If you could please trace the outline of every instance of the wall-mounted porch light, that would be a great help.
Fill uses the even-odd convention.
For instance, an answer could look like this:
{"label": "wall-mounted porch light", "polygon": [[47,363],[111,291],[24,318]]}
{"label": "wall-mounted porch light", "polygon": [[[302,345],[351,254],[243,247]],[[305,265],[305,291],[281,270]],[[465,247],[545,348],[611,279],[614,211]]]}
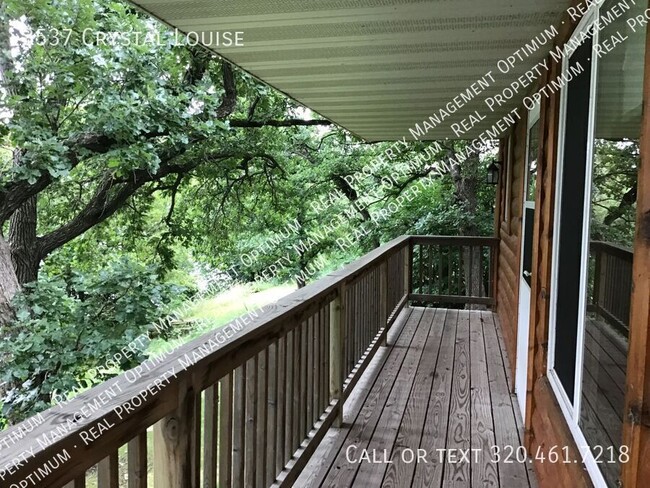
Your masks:
{"label": "wall-mounted porch light", "polygon": [[501,162],[497,161],[498,162],[493,162],[488,166],[487,171],[487,183],[493,185],[498,184],[499,178],[499,167],[501,166]]}

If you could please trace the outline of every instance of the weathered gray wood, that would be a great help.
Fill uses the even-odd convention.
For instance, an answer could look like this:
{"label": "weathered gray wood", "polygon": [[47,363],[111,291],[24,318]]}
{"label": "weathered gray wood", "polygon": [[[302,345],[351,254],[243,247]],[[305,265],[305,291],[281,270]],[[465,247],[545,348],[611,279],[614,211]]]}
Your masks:
{"label": "weathered gray wood", "polygon": [[256,470],[258,458],[257,445],[258,427],[257,406],[258,372],[258,364],[259,356],[255,356],[246,363],[245,416],[245,437],[244,486],[247,488],[252,488],[256,486]]}
{"label": "weathered gray wood", "polygon": [[[418,370],[416,376],[413,388],[409,396],[405,412],[395,440],[395,445],[382,484],[382,488],[397,488],[411,485],[417,462],[409,462],[404,453],[404,448],[416,453],[420,447],[425,427],[426,416],[432,390],[432,385],[439,365],[446,368],[445,364],[440,365],[440,358],[444,360],[445,350],[440,351],[441,343],[443,347],[453,346],[453,339],[456,331],[450,327],[444,327],[447,310],[438,310],[433,317],[433,321]],[[433,312],[429,312],[422,320],[428,319]],[[452,338],[445,343],[445,335]],[[435,441],[435,437],[425,441]]]}
{"label": "weathered gray wood", "polygon": [[[441,337],[441,328],[432,331],[433,318],[435,313],[433,309],[425,309],[413,341],[399,373],[399,381],[396,381],[387,401],[388,408],[383,411],[368,445],[369,452],[386,453],[384,457],[388,458],[394,449],[399,430],[402,426],[410,435],[405,444],[417,451],[419,445],[422,428],[421,424],[413,424],[412,410],[407,410],[409,400],[419,393],[419,399],[425,406],[430,390],[430,384],[425,382],[427,378],[432,378]],[[389,465],[384,462],[377,463],[361,463],[354,482],[368,486],[386,486],[382,481]],[[421,380],[420,384],[416,383],[417,378]]]}
{"label": "weathered gray wood", "polygon": [[[493,314],[486,312],[481,312],[484,323],[484,337],[486,353],[488,380],[489,381],[495,432],[495,445],[502,450],[507,446],[520,446],[520,439],[515,415],[518,408],[516,397],[510,393],[510,388],[507,378],[509,371],[508,363],[504,363],[505,359],[502,354],[502,347],[497,334],[497,327],[494,321]],[[528,482],[527,468],[519,463],[506,463],[502,457],[501,461],[497,464],[501,486],[526,486]]]}
{"label": "weathered gray wood", "polygon": [[[473,448],[480,449],[486,441],[502,446],[509,445],[516,449],[520,445],[516,421],[516,404],[508,389],[503,356],[499,343],[492,313],[449,310],[444,320],[444,326],[440,327],[445,311],[437,311],[432,321],[430,310],[417,328],[407,322],[376,378],[371,378],[372,387],[368,388],[367,378],[358,383],[364,392],[347,413],[346,425],[327,434],[295,486],[299,488],[314,486],[346,486],[362,488],[369,486],[396,487],[394,488],[457,486],[454,482],[447,484],[443,481],[443,470],[449,470],[452,463],[439,464],[437,449],[458,448],[451,425],[459,422],[452,417],[460,411],[466,414],[463,420],[468,426],[457,432]],[[465,463],[467,474],[472,476],[459,482],[461,486],[495,486],[519,488],[529,487],[528,464],[510,463],[489,467],[485,464]],[[380,457],[379,463],[363,461],[359,464],[346,462],[346,448],[353,445],[357,447],[357,454],[365,447]],[[418,447],[429,453],[428,462],[402,463],[398,461],[402,450],[408,448],[416,451]],[[465,386],[467,401],[454,401],[465,406],[461,409],[450,407],[455,391],[452,383],[460,381]],[[489,427],[484,429],[480,424],[488,422],[491,414],[495,424],[494,440],[490,441]],[[459,330],[462,346],[456,344],[459,313],[463,318]],[[385,448],[392,463],[384,464],[381,460]],[[421,336],[420,328],[429,328],[429,336]],[[432,347],[436,340],[440,343],[438,354]],[[479,320],[482,315],[486,318],[481,330]],[[408,393],[399,395],[394,392],[401,389]],[[478,457],[480,463],[486,463],[488,459]],[[422,313],[422,309],[414,308],[413,313]],[[464,371],[465,379],[456,380]],[[349,398],[357,398],[355,389]],[[534,485],[534,475],[531,470],[530,475]],[[504,438],[510,442],[500,444]],[[467,365],[457,369],[460,363]]]}
{"label": "weathered gray wood", "polygon": [[[40,464],[66,449],[71,454],[73,461],[69,462],[67,471],[56,470],[44,481],[44,485],[54,484],[78,476],[132,438],[133,433],[148,427],[160,419],[173,413],[178,407],[177,399],[186,393],[177,391],[183,385],[192,391],[201,391],[269,345],[279,336],[293,329],[301,319],[318,309],[319,302],[334,292],[342,283],[362,275],[382,260],[387,252],[400,249],[409,242],[410,237],[403,237],[375,250],[341,270],[311,284],[282,299],[276,305],[265,307],[265,312],[258,317],[243,321],[239,318],[224,327],[239,331],[245,328],[245,333],[234,334],[218,347],[214,348],[213,331],[176,349],[165,362],[145,370],[131,373],[139,376],[138,382],[130,382],[124,374],[80,395],[63,408],[56,407],[42,414],[45,420],[28,436],[14,445],[17,452],[34,452],[34,456],[4,480],[9,484],[20,481]],[[102,392],[112,387],[117,383],[122,384],[121,393],[110,399],[103,408],[92,412],[80,427],[71,431],[48,446],[34,444],[33,439],[50,432],[62,416],[71,415],[81,410],[87,402],[91,402]],[[187,357],[195,358],[191,367],[170,378],[167,386],[155,395],[149,395],[143,402],[142,408],[147,410],[147,416],[132,415],[127,419],[120,419],[114,410],[156,380],[162,378],[169,369],[169,364],[176,364]],[[109,435],[103,436],[93,444],[93,449],[81,451],[77,441],[79,430],[93,428],[103,423],[117,425]],[[12,455],[3,450],[0,454],[0,465],[7,465],[13,460]],[[6,435],[21,429],[20,424],[10,428]]]}
{"label": "weathered gray wood", "polygon": [[471,461],[471,486],[497,486],[499,482],[497,467],[492,458],[492,448],[495,444],[495,439],[493,427],[492,407],[485,349],[484,334],[483,329],[484,325],[480,311],[469,312],[470,344],[470,372],[471,400],[470,404],[471,410],[471,446],[473,455]]}
{"label": "weathered gray wood", "polygon": [[334,421],[336,415],[334,407],[328,407],[316,426],[316,429],[310,433],[297,450],[293,458],[287,463],[286,468],[282,471],[278,477],[278,481],[272,485],[272,488],[288,488],[293,487],[296,479],[324,437],[327,431]]}
{"label": "weathered gray wood", "polygon": [[470,304],[489,305],[494,304],[494,298],[490,297],[483,297],[447,295],[437,295],[415,294],[409,295],[409,299],[414,301],[433,304],[446,303]]}
{"label": "weathered gray wood", "polygon": [[82,476],[72,481],[67,484],[66,484],[64,488],[86,488],[86,480],[85,476]]}
{"label": "weathered gray wood", "polygon": [[285,410],[285,437],[284,460],[290,459],[294,452],[293,445],[293,421],[295,414],[293,407],[294,375],[294,360],[295,356],[294,343],[294,330],[287,335],[285,362],[286,377]]}
{"label": "weathered gray wood", "polygon": [[377,425],[387,404],[391,405],[397,402],[400,396],[404,396],[404,390],[400,387],[395,388],[395,379],[402,367],[412,368],[414,359],[420,360],[416,352],[411,358],[405,353],[410,344],[416,345],[420,344],[419,354],[421,354],[423,342],[428,333],[428,328],[418,328],[422,314],[422,310],[416,310],[409,318],[406,327],[413,327],[415,331],[405,349],[399,357],[398,363],[393,371],[384,380],[371,394],[371,400],[364,405],[340,451],[331,467],[327,482],[323,485],[331,488],[343,486],[350,486],[360,465],[348,462],[346,452],[348,447],[352,445],[360,449],[366,448],[369,440]]}
{"label": "weathered gray wood", "polygon": [[118,453],[116,452],[98,463],[98,469],[97,473],[98,479],[98,488],[119,488],[119,472]]}
{"label": "weathered gray wood", "polygon": [[432,486],[440,486],[442,482],[444,463],[439,462],[438,449],[444,449],[446,445],[449,419],[450,392],[454,373],[454,358],[458,316],[458,310],[448,310],[444,322],[444,328],[440,352],[436,367],[430,398],[427,407],[426,417],[420,446],[428,456],[433,456],[435,461],[426,463],[417,463],[413,477],[412,486],[422,488]]}
{"label": "weathered gray wood", "polygon": [[301,382],[302,372],[301,363],[303,358],[302,345],[303,326],[302,324],[294,330],[294,356],[292,357],[293,365],[293,381],[292,413],[293,415],[292,420],[291,455],[299,447],[302,441],[301,422],[302,418],[301,399],[302,395]]}
{"label": "weathered gray wood", "polygon": [[322,345],[321,340],[322,308],[315,317],[314,320],[313,337],[312,346],[314,355],[313,360],[313,366],[311,380],[313,384],[312,411],[312,420],[314,424],[323,412],[322,399],[321,376],[322,366],[321,349]]}
{"label": "weathered gray wood", "polygon": [[609,486],[620,486],[619,481],[620,465],[615,459],[611,459],[607,449],[615,446],[617,450],[620,441],[615,445],[606,433],[606,428],[600,421],[599,417],[594,410],[594,406],[590,403],[588,399],[583,398],[580,415],[580,420],[581,428],[584,433],[585,437],[592,446],[600,446],[594,450],[594,454],[600,456],[599,468]]}
{"label": "weathered gray wood", "polygon": [[606,394],[598,387],[597,376],[597,371],[595,378],[589,368],[584,368],[582,380],[582,402],[589,402],[599,423],[602,424],[610,441],[610,445],[620,446],[622,439],[623,415],[623,411],[616,411]]}
{"label": "weathered gray wood", "polygon": [[[388,322],[389,308],[388,299],[388,263],[385,261],[380,264],[379,277],[379,327],[384,327],[388,330],[389,327]],[[387,333],[382,342],[383,346],[387,345]]]}
{"label": "weathered gray wood", "polygon": [[245,447],[246,415],[246,365],[241,365],[234,372],[233,430],[232,451],[232,488],[244,488],[245,462],[245,455],[244,451]]}
{"label": "weathered gray wood", "polygon": [[148,476],[147,440],[147,432],[145,431],[139,434],[132,440],[128,444],[128,488],[147,488]]}
{"label": "weathered gray wood", "polygon": [[203,450],[204,464],[203,468],[204,478],[203,488],[216,488],[217,484],[218,438],[218,432],[219,420],[218,416],[219,406],[219,387],[218,384],[207,389],[204,394],[204,437]]}
{"label": "weathered gray wood", "polygon": [[233,374],[231,373],[222,378],[219,383],[219,463],[218,467],[219,487],[228,486],[232,486],[233,436]]}
{"label": "weathered gray wood", "polygon": [[267,369],[266,375],[267,379],[267,410],[266,414],[267,418],[267,430],[264,449],[264,455],[266,456],[265,465],[266,469],[264,486],[269,486],[276,476],[276,463],[278,435],[278,363],[277,359],[278,355],[278,341],[269,347]]}
{"label": "weathered gray wood", "polygon": [[342,331],[344,327],[346,289],[342,287],[336,297],[330,304],[329,342],[330,344],[329,356],[330,360],[329,388],[330,398],[334,401],[338,401],[337,408],[337,415],[333,424],[337,427],[341,427],[343,412],[342,398],[343,390],[343,365],[344,363],[342,342],[343,338]]}
{"label": "weathered gray wood", "polygon": [[[459,311],[453,371],[454,373],[450,395],[451,399],[447,437],[447,449],[466,450],[471,448],[470,437],[471,433],[470,416],[470,355],[469,332],[469,311]],[[470,467],[468,462],[445,462],[443,483],[453,484],[455,487],[470,486]]]}
{"label": "weathered gray wood", "polygon": [[155,424],[154,429],[154,481],[156,488],[196,488],[194,463],[196,458],[196,430],[195,426],[196,404],[200,397],[190,388],[186,386],[180,389],[183,393],[178,402],[179,407],[174,412]]}
{"label": "weathered gray wood", "polygon": [[286,337],[282,337],[278,339],[277,347],[278,351],[277,356],[277,396],[276,447],[274,477],[281,471],[286,462],[285,453],[286,423],[285,421],[286,409],[286,402],[285,398],[286,390],[286,362],[287,358]]}
{"label": "weathered gray wood", "polygon": [[267,423],[267,413],[269,409],[268,394],[268,378],[267,374],[268,368],[268,349],[258,354],[257,365],[257,391],[256,430],[255,434],[256,450],[255,472],[256,486],[263,488],[268,486],[266,480],[267,442],[267,436],[269,427]]}

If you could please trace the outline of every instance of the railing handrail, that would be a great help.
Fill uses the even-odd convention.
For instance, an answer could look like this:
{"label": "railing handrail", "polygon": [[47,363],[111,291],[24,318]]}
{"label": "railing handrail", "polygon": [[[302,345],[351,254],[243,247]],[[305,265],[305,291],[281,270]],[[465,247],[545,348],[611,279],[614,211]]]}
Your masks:
{"label": "railing handrail", "polygon": [[412,244],[425,244],[434,243],[440,245],[454,245],[458,246],[463,245],[473,245],[475,246],[482,245],[486,246],[498,244],[500,238],[488,236],[457,236],[435,235],[418,235],[416,236],[411,236],[411,240]]}
{"label": "railing handrail", "polygon": [[[405,283],[409,284],[413,245],[421,244],[462,247],[484,246],[496,249],[500,239],[492,237],[457,236],[401,236],[370,252],[342,268],[292,293],[260,311],[258,315],[249,314],[246,329],[242,331],[242,316],[177,348],[145,368],[140,365],[79,395],[65,405],[52,407],[39,415],[39,423],[29,419],[0,433],[0,466],[3,484],[18,483],[63,451],[69,455],[64,472],[48,479],[47,486],[59,486],[69,480],[83,476],[86,470],[115,453],[118,446],[128,443],[139,433],[176,412],[188,397],[199,394],[297,328],[327,303],[338,300],[345,295],[346,287],[353,287],[380,266],[383,278],[382,293],[386,293],[386,267],[389,260],[406,249],[403,273]],[[404,295],[396,298],[381,318],[384,337],[396,315],[412,296],[408,285]],[[156,392],[144,395],[127,415],[119,416],[116,410],[147,392],[163,379],[164,383]],[[102,426],[111,426],[105,434],[93,438],[91,444],[85,445],[83,435],[93,431],[102,433]],[[228,327],[241,331],[215,343],[216,334]],[[61,432],[47,444],[38,441],[62,426]],[[345,393],[332,399],[340,415],[342,403],[346,397]],[[12,464],[21,453],[29,453],[29,457],[11,468]],[[2,449],[2,439],[12,438],[11,449]],[[472,297],[458,297],[460,301],[471,302]],[[371,348],[374,352],[379,342],[374,341]],[[95,402],[100,397],[104,399],[99,407]],[[351,385],[359,377],[352,375]],[[170,376],[169,369],[178,366]]]}
{"label": "railing handrail", "polygon": [[[12,442],[11,449],[0,449],[0,467],[10,466],[19,453],[30,453],[29,463],[24,462],[4,479],[19,480],[33,472],[35,468],[63,451],[83,452],[83,463],[75,462],[74,457],[66,471],[66,476],[82,474],[85,470],[108,455],[118,442],[126,443],[137,433],[174,411],[178,405],[178,400],[188,388],[198,392],[215,383],[223,375],[269,344],[281,334],[293,329],[300,321],[290,320],[306,314],[315,303],[336,292],[339,286],[354,279],[370,267],[401,249],[410,242],[411,236],[401,236],[387,243],[340,269],[282,298],[271,308],[252,319],[244,334],[235,335],[207,355],[200,350],[208,346],[214,335],[214,330],[181,346],[156,366],[140,374],[136,382],[130,382],[127,375],[134,375],[135,368],[80,394],[64,406],[54,406],[40,414],[43,422],[35,426],[27,420],[0,432],[0,439],[27,432],[25,436]],[[178,372],[157,394],[148,396],[127,418],[118,420],[114,410],[138,395],[140,391],[166,375],[171,365],[186,357],[194,357],[195,352],[200,358],[188,368]],[[74,427],[46,447],[36,441],[44,435],[49,435],[56,426],[65,425],[104,392],[110,391],[119,385],[119,394],[111,398],[99,408],[75,423]],[[79,435],[101,425],[113,425],[110,436],[100,436],[92,445],[92,449],[85,449]],[[237,323],[238,318],[223,327]]]}
{"label": "railing handrail", "polygon": [[608,254],[615,256],[630,262],[630,264],[633,260],[633,251],[630,249],[622,245],[610,242],[602,241],[590,241],[590,248],[592,251],[596,250],[600,250],[604,251]]}

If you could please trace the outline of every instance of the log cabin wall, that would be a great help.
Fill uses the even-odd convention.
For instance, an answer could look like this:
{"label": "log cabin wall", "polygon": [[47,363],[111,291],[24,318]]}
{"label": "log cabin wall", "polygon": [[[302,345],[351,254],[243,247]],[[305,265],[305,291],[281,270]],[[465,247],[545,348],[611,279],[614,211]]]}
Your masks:
{"label": "log cabin wall", "polygon": [[516,355],[518,300],[523,199],[525,181],[526,119],[516,124],[508,138],[503,142],[502,153],[505,169],[500,191],[502,199],[500,206],[501,213],[499,229],[500,244],[498,258],[497,287],[497,309],[504,337],[512,374],[514,378]]}
{"label": "log cabin wall", "polygon": [[[570,458],[577,463],[551,463],[534,460],[534,465],[541,487],[585,487],[593,485],[581,462],[580,451],[576,445],[546,376],[548,345],[549,305],[551,282],[551,263],[557,154],[557,140],[560,109],[560,92],[542,99],[540,113],[540,150],[538,162],[534,223],[529,344],[524,444],[531,453],[548,452],[551,448],[560,449],[564,446],[569,447]],[[519,110],[522,117],[507,136],[513,140],[502,139],[501,156],[506,162],[510,146],[511,158],[500,184],[499,222],[498,233],[500,240],[497,280],[497,310],[506,344],[513,378],[515,373],[518,312],[518,298],[522,229],[522,218],[525,183],[527,124],[527,109],[522,105]],[[563,18],[554,47],[563,45],[571,36],[577,24],[567,14]],[[540,87],[561,74],[561,65],[548,56],[550,70],[540,82]],[[538,90],[539,86],[530,91],[530,95]]]}
{"label": "log cabin wall", "polygon": [[626,397],[623,430],[623,444],[630,446],[631,458],[622,468],[623,487],[647,486],[650,478],[650,306],[650,73],[650,28],[646,33],[645,64],[643,107],[643,118],[641,127],[640,152],[641,160],[638,177],[636,232],[634,246],[633,281],[631,305],[629,347],[626,381]]}

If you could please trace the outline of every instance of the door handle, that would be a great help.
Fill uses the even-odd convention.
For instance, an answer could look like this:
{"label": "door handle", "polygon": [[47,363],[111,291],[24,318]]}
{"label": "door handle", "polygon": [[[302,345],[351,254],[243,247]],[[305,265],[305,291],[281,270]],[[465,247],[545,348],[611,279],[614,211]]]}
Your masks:
{"label": "door handle", "polygon": [[531,278],[532,276],[532,272],[524,270],[523,273],[524,276],[528,278]]}

